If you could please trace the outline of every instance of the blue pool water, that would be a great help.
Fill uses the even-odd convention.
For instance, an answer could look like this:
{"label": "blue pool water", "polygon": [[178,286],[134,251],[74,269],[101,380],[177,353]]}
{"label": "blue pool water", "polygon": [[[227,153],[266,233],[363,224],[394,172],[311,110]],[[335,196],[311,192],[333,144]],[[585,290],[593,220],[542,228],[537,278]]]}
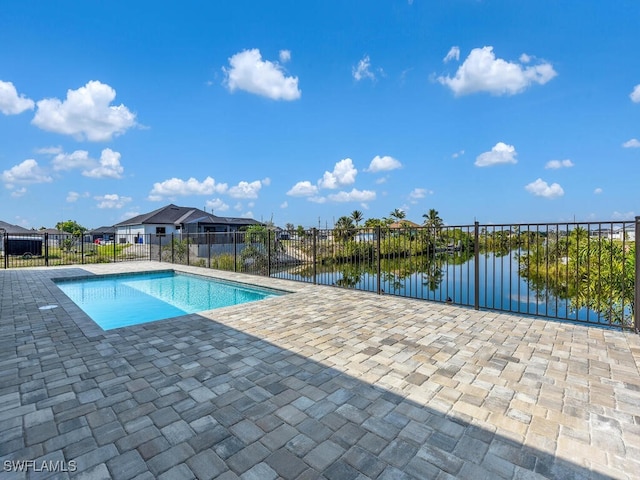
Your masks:
{"label": "blue pool water", "polygon": [[266,289],[192,275],[169,271],[148,273],[91,277],[78,280],[56,280],[58,287],[104,330],[139,324],[258,300],[283,294],[284,292]]}

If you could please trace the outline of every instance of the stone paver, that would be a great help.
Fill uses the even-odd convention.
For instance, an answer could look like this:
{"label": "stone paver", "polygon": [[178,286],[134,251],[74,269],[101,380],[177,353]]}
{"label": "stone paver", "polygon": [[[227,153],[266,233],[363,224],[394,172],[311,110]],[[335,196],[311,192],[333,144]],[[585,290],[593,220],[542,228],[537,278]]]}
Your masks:
{"label": "stone paver", "polygon": [[[58,463],[58,468],[75,467],[57,475],[61,478],[325,478],[334,479],[393,478],[553,478],[634,479],[640,470],[640,336],[617,331],[333,288],[154,262],[128,263],[0,271],[0,465],[4,468],[26,461]],[[50,279],[169,268],[288,290],[293,293],[267,300],[106,332],[97,327]],[[46,478],[31,465],[14,478]]]}

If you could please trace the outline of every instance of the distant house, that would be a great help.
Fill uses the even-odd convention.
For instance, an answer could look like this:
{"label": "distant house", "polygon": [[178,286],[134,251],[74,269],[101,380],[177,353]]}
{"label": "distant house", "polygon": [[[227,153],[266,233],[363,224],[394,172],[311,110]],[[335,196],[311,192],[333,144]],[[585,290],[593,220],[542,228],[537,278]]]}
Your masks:
{"label": "distant house", "polygon": [[393,229],[401,229],[412,228],[416,228],[420,227],[420,225],[408,220],[400,220],[389,224],[388,228]]}
{"label": "distant house", "polygon": [[0,236],[4,233],[11,234],[33,234],[38,232],[21,227],[17,225],[10,224],[4,221],[0,221]]}
{"label": "distant house", "polygon": [[187,233],[191,234],[212,232],[219,233],[231,233],[253,225],[262,225],[257,221],[249,218],[221,217],[196,208],[178,206],[170,204],[151,212],[137,216],[114,225],[117,241],[123,243],[132,242],[131,237],[136,237],[138,242],[142,244],[149,235],[153,243],[155,238],[175,234]]}
{"label": "distant house", "polygon": [[116,228],[112,226],[104,226],[90,230],[85,231],[83,236],[85,242],[93,243],[102,242],[113,242],[115,239]]}

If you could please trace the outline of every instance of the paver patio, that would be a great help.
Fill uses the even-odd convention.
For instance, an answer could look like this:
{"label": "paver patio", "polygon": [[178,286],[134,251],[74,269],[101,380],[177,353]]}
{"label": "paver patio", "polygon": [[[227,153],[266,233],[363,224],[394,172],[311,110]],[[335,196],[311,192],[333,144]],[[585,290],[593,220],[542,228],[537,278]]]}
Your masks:
{"label": "paver patio", "polygon": [[[0,456],[3,478],[178,479],[192,478],[293,479],[297,478],[360,479],[429,479],[640,478],[640,336],[629,333],[335,288],[152,262],[0,271]],[[289,290],[289,295],[198,314],[104,332],[54,285],[52,277],[171,268]],[[68,472],[35,471],[47,461],[76,469]],[[8,472],[17,460],[35,460],[27,472]]]}

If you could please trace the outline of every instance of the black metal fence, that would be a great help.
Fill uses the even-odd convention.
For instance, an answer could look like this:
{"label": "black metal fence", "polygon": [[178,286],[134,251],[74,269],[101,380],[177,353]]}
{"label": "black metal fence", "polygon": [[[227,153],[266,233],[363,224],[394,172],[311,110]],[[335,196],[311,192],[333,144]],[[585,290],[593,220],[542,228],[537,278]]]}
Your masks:
{"label": "black metal fence", "polygon": [[[475,225],[390,228],[360,228],[350,225],[328,230],[316,229],[288,231],[253,228],[250,232],[130,236],[117,235],[115,243],[87,243],[78,239],[49,235],[19,236],[3,235],[4,267],[143,260],[150,260],[262,275],[316,284],[322,284],[472,307],[611,326],[640,332],[640,321],[636,312],[640,299],[640,216],[634,221],[533,224]],[[18,240],[30,240],[30,243],[19,244]],[[20,251],[28,246],[36,251]],[[38,236],[42,245],[39,251]]]}
{"label": "black metal fence", "polygon": [[143,243],[144,238],[139,235],[119,235],[116,241],[93,240],[82,236],[67,234],[34,233],[22,234],[13,234],[0,231],[0,253],[4,268],[46,266],[119,262],[141,260],[150,260],[150,245]]}

